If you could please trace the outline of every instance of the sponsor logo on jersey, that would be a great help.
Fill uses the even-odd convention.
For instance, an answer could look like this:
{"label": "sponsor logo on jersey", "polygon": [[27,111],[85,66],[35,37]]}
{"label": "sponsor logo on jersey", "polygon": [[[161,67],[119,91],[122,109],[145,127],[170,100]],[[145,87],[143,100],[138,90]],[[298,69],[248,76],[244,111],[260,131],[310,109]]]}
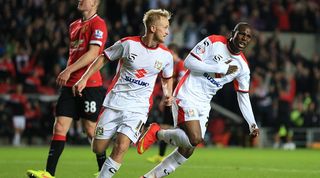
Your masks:
{"label": "sponsor logo on jersey", "polygon": [[218,54],[217,56],[216,54],[213,58],[214,61],[218,63],[219,62],[224,58],[222,56]]}
{"label": "sponsor logo on jersey", "polygon": [[125,80],[138,85],[147,87],[148,85],[149,87],[149,83],[145,82],[140,80],[134,79],[128,76],[125,76]]}
{"label": "sponsor logo on jersey", "polygon": [[161,70],[162,66],[162,62],[161,62],[157,60],[155,63],[154,68],[157,68],[155,69]]}
{"label": "sponsor logo on jersey", "polygon": [[223,86],[212,77],[207,73],[204,73],[203,75],[208,81],[209,79],[209,83],[210,82],[218,87],[219,87]]}
{"label": "sponsor logo on jersey", "polygon": [[145,76],[146,73],[147,75],[147,71],[143,69],[138,69],[140,70],[136,70],[135,76],[138,78],[141,78]]}
{"label": "sponsor logo on jersey", "polygon": [[134,62],[134,61],[137,56],[137,54],[131,53],[130,53],[128,57],[129,62]]}
{"label": "sponsor logo on jersey", "polygon": [[94,34],[95,38],[100,39],[104,38],[103,37],[103,31],[102,31],[98,29],[96,30],[95,30]]}

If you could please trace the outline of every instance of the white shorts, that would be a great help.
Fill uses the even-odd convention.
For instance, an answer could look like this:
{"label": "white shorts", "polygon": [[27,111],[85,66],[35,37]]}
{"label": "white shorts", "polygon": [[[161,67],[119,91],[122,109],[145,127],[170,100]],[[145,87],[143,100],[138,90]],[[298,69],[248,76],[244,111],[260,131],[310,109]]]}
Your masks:
{"label": "white shorts", "polygon": [[135,112],[128,111],[116,110],[109,108],[104,108],[98,119],[99,119],[95,130],[95,138],[98,139],[111,139],[118,131],[118,133],[122,133],[129,137],[130,140],[135,144],[140,136],[142,126],[144,125],[147,119],[147,113],[144,114]]}
{"label": "white shorts", "polygon": [[21,115],[22,116],[13,116],[13,124],[14,128],[25,129],[26,125],[26,120],[25,116]]}
{"label": "white shorts", "polygon": [[201,129],[201,133],[203,139],[207,128],[207,124],[210,110],[210,108],[205,109],[198,107],[183,107],[179,106],[176,102],[173,102],[172,107],[172,111],[174,123],[174,127],[175,127],[187,121],[198,120],[199,120]]}

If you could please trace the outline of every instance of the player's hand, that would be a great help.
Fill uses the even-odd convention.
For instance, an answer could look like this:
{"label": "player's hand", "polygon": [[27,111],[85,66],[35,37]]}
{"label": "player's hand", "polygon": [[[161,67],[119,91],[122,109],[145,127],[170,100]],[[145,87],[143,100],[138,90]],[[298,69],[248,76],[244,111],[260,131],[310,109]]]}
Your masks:
{"label": "player's hand", "polygon": [[56,82],[59,86],[63,86],[66,85],[67,82],[70,77],[71,73],[68,69],[66,69],[62,71],[58,76],[56,80]]}
{"label": "player's hand", "polygon": [[257,124],[252,124],[250,128],[250,134],[248,134],[252,137],[255,137],[259,136],[259,130],[256,125]]}
{"label": "player's hand", "polygon": [[74,84],[72,88],[73,96],[77,96],[77,95],[81,97],[82,95],[82,91],[86,86],[86,80],[81,79],[75,84]]}
{"label": "player's hand", "polygon": [[170,96],[165,96],[163,100],[165,106],[171,106],[174,98],[171,94]]}
{"label": "player's hand", "polygon": [[238,69],[239,68],[235,65],[229,65],[229,67],[227,71],[226,75],[231,74],[237,71]]}

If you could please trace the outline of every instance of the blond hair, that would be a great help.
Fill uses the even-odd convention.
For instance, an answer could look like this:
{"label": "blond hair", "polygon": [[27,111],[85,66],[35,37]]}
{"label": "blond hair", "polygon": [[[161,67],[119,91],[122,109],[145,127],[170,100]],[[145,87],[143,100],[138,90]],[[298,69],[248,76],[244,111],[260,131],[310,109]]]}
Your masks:
{"label": "blond hair", "polygon": [[167,18],[169,21],[170,19],[172,14],[168,11],[164,9],[152,9],[148,11],[144,14],[143,21],[145,28],[149,27],[149,26],[154,24],[154,22],[158,20],[162,17]]}

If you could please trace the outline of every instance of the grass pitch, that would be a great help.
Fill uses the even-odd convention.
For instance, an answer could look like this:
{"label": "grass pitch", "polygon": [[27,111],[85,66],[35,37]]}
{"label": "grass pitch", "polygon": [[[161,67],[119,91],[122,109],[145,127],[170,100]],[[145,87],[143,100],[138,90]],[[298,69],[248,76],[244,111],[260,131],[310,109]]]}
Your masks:
{"label": "grass pitch", "polygon": [[[249,178],[320,178],[320,150],[300,149],[293,151],[276,150],[270,149],[218,148],[198,148],[193,155],[187,162],[168,177],[177,178]],[[44,169],[48,151],[48,147],[24,147],[20,148],[8,147],[0,147],[0,178],[21,178],[26,177],[26,169]],[[77,147],[66,146],[64,152],[60,158],[56,173],[56,178],[94,178],[93,174],[97,172],[97,168],[94,154],[91,153],[89,146]],[[154,147],[149,150],[142,156],[136,153],[136,148],[130,148],[120,169],[114,178],[137,178],[147,172],[155,166],[155,164],[147,162],[146,158],[157,153],[158,148]],[[167,153],[171,152],[174,148],[170,147],[167,151]]]}

